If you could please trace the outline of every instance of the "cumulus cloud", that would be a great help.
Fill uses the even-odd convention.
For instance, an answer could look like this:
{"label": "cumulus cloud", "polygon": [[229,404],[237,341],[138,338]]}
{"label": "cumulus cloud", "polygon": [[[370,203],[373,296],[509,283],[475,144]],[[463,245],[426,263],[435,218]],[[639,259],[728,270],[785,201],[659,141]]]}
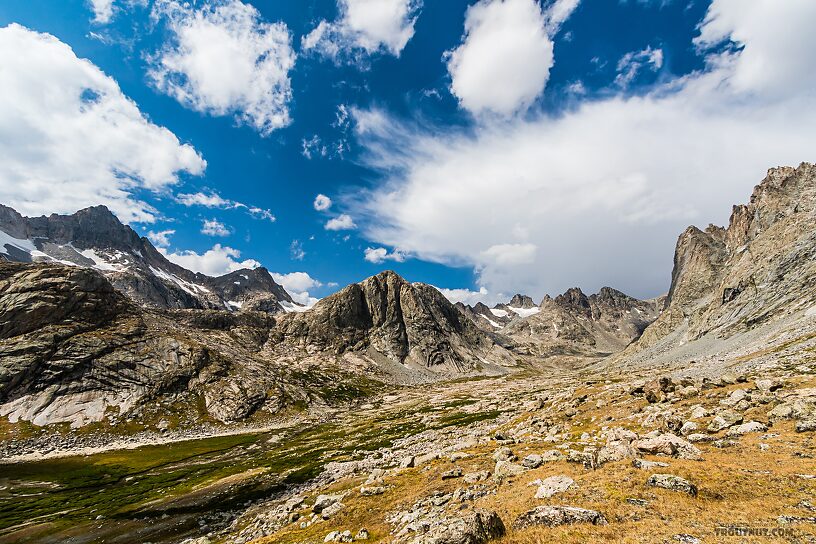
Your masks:
{"label": "cumulus cloud", "polygon": [[357,227],[353,220],[351,216],[347,214],[342,214],[327,221],[324,227],[327,230],[333,231],[348,230],[354,229]]}
{"label": "cumulus cloud", "polygon": [[209,220],[204,220],[202,224],[201,233],[205,235],[223,237],[228,236],[233,232],[230,228],[221,222],[215,219],[211,219]]}
{"label": "cumulus cloud", "polygon": [[578,5],[578,0],[557,0],[544,13],[536,0],[481,0],[467,9],[463,41],[457,48],[447,53],[447,68],[451,78],[450,90],[463,108],[476,115],[489,113],[503,115],[510,115],[527,108],[544,89],[554,62],[552,36]]}
{"label": "cumulus cloud", "polygon": [[627,53],[621,57],[617,65],[617,70],[618,74],[615,79],[615,83],[622,87],[627,87],[644,68],[654,71],[658,71],[663,65],[663,50],[659,48],[654,48],[649,47],[639,51]]}
{"label": "cumulus cloud", "polygon": [[[385,181],[349,208],[363,226],[363,236],[375,243],[397,247],[423,260],[475,267],[478,283],[490,292],[525,292],[535,297],[559,293],[576,284],[591,292],[607,284],[639,296],[654,296],[668,289],[675,239],[688,224],[726,223],[733,203],[745,201],[768,167],[816,160],[816,73],[811,69],[816,58],[816,36],[808,26],[816,17],[816,2],[745,2],[714,0],[702,25],[697,43],[706,56],[706,69],[654,85],[650,91],[636,96],[623,92],[584,102],[557,115],[537,114],[500,124],[481,124],[470,130],[422,126],[401,121],[377,110],[354,111],[357,134],[367,153],[366,164],[382,173]],[[722,41],[735,42],[723,49]]]}
{"label": "cumulus cloud", "polygon": [[318,194],[315,198],[313,205],[315,210],[320,211],[325,211],[329,209],[332,204],[332,200],[327,196],[322,194]]}
{"label": "cumulus cloud", "polygon": [[212,248],[200,254],[191,250],[170,252],[162,247],[158,250],[170,261],[190,270],[210,276],[219,276],[242,269],[254,269],[260,267],[261,263],[254,259],[238,260],[242,254],[239,250],[216,243]]}
{"label": "cumulus cloud", "polygon": [[321,287],[323,284],[319,281],[313,278],[307,272],[294,272],[286,274],[271,273],[274,280],[283,287],[292,297],[294,301],[311,308],[319,299],[310,295],[309,291],[315,288]]}
{"label": "cumulus cloud", "polygon": [[276,217],[270,210],[224,198],[214,191],[207,192],[185,193],[181,193],[175,196],[176,201],[185,206],[200,206],[208,208],[227,209],[240,209],[244,211],[255,218],[268,220],[272,222],[276,221]]}
{"label": "cumulus cloud", "polygon": [[181,143],[173,133],[148,121],[133,101],[124,95],[116,82],[88,60],[78,58],[70,47],[53,36],[32,31],[14,23],[0,29],[0,123],[0,200],[26,215],[69,213],[90,205],[105,204],[124,222],[153,222],[157,212],[134,194],[146,191],[160,193],[178,182],[180,172],[196,175],[202,174],[207,164],[192,146]]}
{"label": "cumulus cloud", "polygon": [[216,116],[234,115],[237,122],[249,125],[265,136],[290,123],[289,103],[292,95],[289,73],[295,63],[296,56],[291,45],[291,35],[285,24],[264,22],[256,8],[237,0],[214,0],[198,9],[177,0],[157,0],[153,10],[154,18],[165,18],[172,38],[153,58],[149,76],[157,88],[191,109]]}
{"label": "cumulus cloud", "polygon": [[156,232],[152,231],[148,231],[146,236],[155,246],[160,247],[168,247],[170,244],[169,237],[175,234],[175,230],[169,229],[165,230]]}
{"label": "cumulus cloud", "polygon": [[420,0],[337,0],[338,18],[332,22],[323,20],[308,34],[303,37],[301,46],[304,51],[313,51],[336,62],[359,61],[363,56],[378,53],[390,54],[398,57],[414,33],[414,26],[421,4]]}
{"label": "cumulus cloud", "polygon": [[455,304],[459,302],[473,307],[477,302],[481,302],[485,304],[489,304],[490,294],[484,287],[480,287],[478,291],[473,291],[469,289],[446,289],[442,287],[436,287],[447,299]]}
{"label": "cumulus cloud", "polygon": [[389,252],[386,248],[381,247],[375,248],[369,247],[364,250],[364,260],[371,263],[378,264],[388,260],[396,262],[404,262],[406,257],[405,254],[398,250],[394,250],[393,252]]}
{"label": "cumulus cloud", "polygon": [[94,14],[93,22],[100,24],[106,24],[113,18],[113,6],[114,0],[90,0],[91,8]]}

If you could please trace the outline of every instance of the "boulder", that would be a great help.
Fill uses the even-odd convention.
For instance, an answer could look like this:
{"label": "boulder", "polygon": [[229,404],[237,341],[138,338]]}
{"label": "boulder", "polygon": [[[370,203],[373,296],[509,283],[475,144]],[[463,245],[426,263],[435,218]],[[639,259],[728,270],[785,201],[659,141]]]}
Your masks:
{"label": "boulder", "polygon": [[726,434],[730,437],[739,436],[754,432],[765,432],[769,429],[767,426],[759,422],[755,421],[749,421],[751,422],[744,423],[731,428],[730,428]]}
{"label": "boulder", "polygon": [[537,499],[549,498],[556,494],[561,493],[573,487],[577,487],[573,479],[564,475],[560,475],[547,478],[541,481],[536,492],[535,497]]}
{"label": "boulder", "polygon": [[715,433],[740,423],[743,421],[743,416],[739,413],[733,410],[724,409],[717,412],[716,416],[712,420],[707,428],[708,432]]}
{"label": "boulder", "polygon": [[695,497],[698,491],[696,486],[687,480],[675,475],[667,474],[652,474],[647,481],[647,485],[685,493]]}
{"label": "boulder", "polygon": [[688,441],[669,433],[665,433],[656,437],[643,439],[633,442],[633,446],[638,450],[645,453],[672,456],[682,459],[698,460],[702,458],[701,451]]}
{"label": "boulder", "polygon": [[521,515],[513,522],[512,527],[517,530],[535,526],[553,527],[572,524],[583,523],[587,523],[595,525],[607,525],[607,519],[598,511],[568,506],[539,506]]}
{"label": "boulder", "polygon": [[522,466],[508,461],[498,461],[495,466],[493,473],[493,477],[496,482],[500,483],[514,476],[524,473],[526,469]]}
{"label": "boulder", "polygon": [[665,468],[669,466],[667,463],[662,462],[652,461],[637,458],[632,460],[632,466],[639,469],[644,470],[652,470],[658,468]]}
{"label": "boulder", "polygon": [[534,469],[540,466],[543,462],[541,455],[535,454],[530,454],[525,457],[522,461],[522,465],[527,468]]}
{"label": "boulder", "polygon": [[489,541],[502,537],[506,531],[504,524],[496,512],[482,509],[478,509],[459,517],[445,518],[432,525],[427,532],[411,540],[410,544],[483,544]]}

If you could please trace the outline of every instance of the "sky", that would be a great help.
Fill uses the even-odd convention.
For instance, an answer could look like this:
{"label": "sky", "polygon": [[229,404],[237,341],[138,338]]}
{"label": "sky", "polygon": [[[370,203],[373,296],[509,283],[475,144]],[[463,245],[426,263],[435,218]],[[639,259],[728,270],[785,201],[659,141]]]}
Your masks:
{"label": "sky", "polygon": [[539,299],[577,285],[590,294],[607,285],[644,299],[668,291],[676,237],[689,225],[727,224],[732,205],[745,202],[770,167],[816,161],[816,32],[816,2],[809,0],[202,0],[2,0],[0,16],[0,201],[28,216],[68,212],[103,203],[179,265],[215,276],[242,267],[266,266],[297,300],[308,303],[387,268],[409,279],[436,285],[453,301],[497,303],[520,291]]}

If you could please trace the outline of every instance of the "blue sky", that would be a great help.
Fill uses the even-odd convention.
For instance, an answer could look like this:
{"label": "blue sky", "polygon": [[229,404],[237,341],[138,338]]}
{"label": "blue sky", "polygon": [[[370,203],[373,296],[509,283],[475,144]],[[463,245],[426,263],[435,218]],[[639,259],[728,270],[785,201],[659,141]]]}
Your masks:
{"label": "blue sky", "polygon": [[[731,204],[745,201],[768,167],[813,159],[814,130],[798,112],[813,105],[813,82],[796,74],[812,66],[814,46],[802,21],[811,16],[813,2],[756,2],[744,10],[732,1],[676,1],[392,0],[201,0],[190,5],[172,0],[5,0],[0,6],[0,52],[20,67],[0,79],[23,98],[6,106],[15,124],[0,128],[0,140],[16,164],[0,170],[0,199],[27,214],[70,212],[86,205],[105,202],[142,234],[151,233],[172,259],[205,272],[224,272],[247,258],[289,278],[291,290],[316,298],[389,267],[410,279],[458,291],[446,293],[453,299],[495,301],[521,290],[537,298],[577,285],[591,292],[606,284],[644,298],[667,291],[675,238],[687,224],[726,223]],[[53,93],[92,89],[65,116]],[[109,98],[130,117],[125,128],[102,110]],[[319,193],[330,198],[332,206],[318,211],[314,200]],[[51,94],[28,91],[22,71],[37,88],[54,89]],[[756,75],[759,70],[779,83],[777,87]],[[770,43],[783,37],[790,43],[781,48]]]}

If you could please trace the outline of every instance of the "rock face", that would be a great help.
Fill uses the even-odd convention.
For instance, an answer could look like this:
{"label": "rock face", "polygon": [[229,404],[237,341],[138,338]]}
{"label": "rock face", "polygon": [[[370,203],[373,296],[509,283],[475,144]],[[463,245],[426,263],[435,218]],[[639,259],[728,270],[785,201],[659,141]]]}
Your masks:
{"label": "rock face", "polygon": [[656,319],[661,309],[662,299],[642,301],[605,286],[596,294],[586,296],[579,288],[573,288],[555,298],[545,297],[539,307],[539,311],[525,318],[512,321],[501,332],[529,354],[539,356],[564,355],[601,356],[619,351],[638,338],[646,327]]}
{"label": "rock face", "polygon": [[633,353],[652,347],[663,350],[711,335],[724,338],[754,329],[799,312],[808,312],[816,306],[816,287],[813,282],[816,272],[816,166],[803,162],[798,168],[782,167],[771,169],[764,180],[756,186],[748,204],[734,206],[728,228],[710,226],[704,230],[691,226],[680,236],[676,246],[671,286],[666,302],[666,309],[628,352]]}
{"label": "rock face", "polygon": [[365,351],[374,358],[384,358],[398,363],[409,369],[443,375],[461,375],[471,373],[502,373],[501,362],[510,362],[507,354],[460,312],[436,289],[428,285],[408,282],[393,272],[386,271],[357,284],[353,284],[319,302],[308,312],[289,315],[282,317],[274,333],[282,345],[338,353],[350,351]]}
{"label": "rock face", "polygon": [[55,262],[96,269],[106,276],[115,288],[140,304],[150,307],[168,309],[217,309],[233,311],[247,309],[276,313],[297,308],[289,294],[275,282],[267,270],[263,268],[241,270],[216,278],[192,272],[169,261],[145,237],[140,237],[130,227],[123,225],[105,206],[95,206],[81,210],[72,215],[53,215],[33,218],[24,217],[11,208],[0,205],[0,260],[23,262]]}

